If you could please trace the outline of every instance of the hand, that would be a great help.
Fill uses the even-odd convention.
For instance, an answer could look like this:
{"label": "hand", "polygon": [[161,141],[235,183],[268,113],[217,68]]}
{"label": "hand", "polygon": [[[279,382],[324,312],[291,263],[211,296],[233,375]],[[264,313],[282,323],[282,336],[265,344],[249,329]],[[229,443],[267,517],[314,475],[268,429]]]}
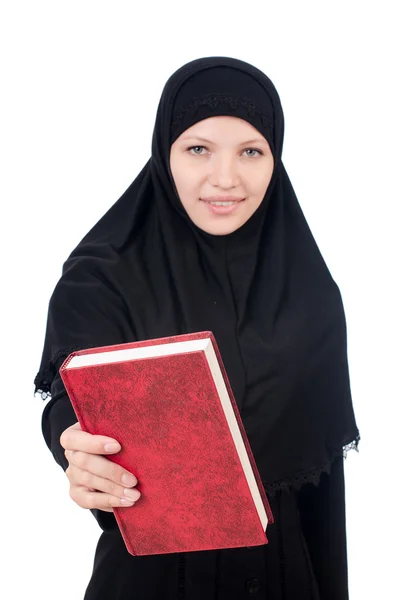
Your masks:
{"label": "hand", "polygon": [[60,442],[65,451],[65,455],[69,463],[66,473],[70,483],[70,496],[80,507],[88,509],[100,509],[107,512],[112,512],[114,507],[131,506],[138,500],[141,494],[134,487],[137,483],[136,477],[115,463],[107,459],[105,455],[114,454],[120,451],[121,447],[117,441],[106,436],[94,435],[82,431],[79,423],[75,423],[64,431],[60,438]]}

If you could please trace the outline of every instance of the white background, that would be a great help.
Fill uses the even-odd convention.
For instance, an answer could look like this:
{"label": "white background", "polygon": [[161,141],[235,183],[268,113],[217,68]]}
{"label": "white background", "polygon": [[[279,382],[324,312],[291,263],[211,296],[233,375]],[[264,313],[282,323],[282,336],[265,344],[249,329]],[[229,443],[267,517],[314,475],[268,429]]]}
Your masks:
{"label": "white background", "polygon": [[396,169],[396,52],[393,1],[294,1],[200,2],[47,1],[23,2],[11,0],[0,5],[1,100],[1,310],[2,357],[1,546],[7,560],[0,582],[2,599],[72,600],[82,598],[90,575],[99,528],[89,512],[77,507],[68,496],[68,481],[47,450],[39,427],[43,402],[33,396],[33,383],[41,354],[48,300],[67,256],[81,238],[136,177],[150,155],[151,136],[159,97],[167,78],[185,62],[202,56],[225,55],[249,61],[270,76],[279,92],[286,117],[284,163],[298,197],[326,261],[343,294],[347,318],[352,391],[362,438],[360,453],[351,452],[346,463],[348,542],[351,599],[397,597],[395,577],[396,551],[395,417],[396,253],[395,247]]}

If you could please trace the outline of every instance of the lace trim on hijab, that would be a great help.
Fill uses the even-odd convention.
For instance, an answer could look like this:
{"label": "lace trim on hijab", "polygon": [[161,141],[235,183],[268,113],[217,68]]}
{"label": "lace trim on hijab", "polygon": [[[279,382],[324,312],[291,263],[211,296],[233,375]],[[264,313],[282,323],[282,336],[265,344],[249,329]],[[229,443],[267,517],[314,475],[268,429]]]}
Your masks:
{"label": "lace trim on hijab", "polygon": [[207,106],[213,109],[217,108],[219,104],[226,104],[231,108],[235,110],[241,106],[246,109],[251,116],[258,115],[263,123],[263,127],[273,132],[273,123],[272,119],[261,111],[250,98],[243,96],[216,94],[212,94],[195,98],[190,102],[181,108],[179,110],[174,120],[171,125],[171,130],[173,134],[179,127],[186,113],[193,113],[198,110],[201,106]]}
{"label": "lace trim on hijab", "polygon": [[34,381],[35,388],[34,395],[38,394],[43,401],[51,397],[51,385],[57,373],[57,364],[60,359],[64,360],[70,353],[83,349],[81,346],[73,346],[75,347],[65,348],[60,350],[54,355],[50,361],[47,369],[41,369],[37,374]]}
{"label": "lace trim on hijab", "polygon": [[349,451],[354,449],[358,452],[358,447],[360,439],[360,435],[356,435],[358,436],[352,441],[343,445],[339,450],[335,450],[331,458],[322,467],[314,469],[311,471],[300,473],[289,478],[277,480],[271,483],[263,483],[266,493],[270,496],[274,496],[279,491],[287,491],[291,490],[299,491],[303,485],[310,483],[318,487],[322,473],[330,474],[331,467],[335,459],[342,456],[346,459]]}

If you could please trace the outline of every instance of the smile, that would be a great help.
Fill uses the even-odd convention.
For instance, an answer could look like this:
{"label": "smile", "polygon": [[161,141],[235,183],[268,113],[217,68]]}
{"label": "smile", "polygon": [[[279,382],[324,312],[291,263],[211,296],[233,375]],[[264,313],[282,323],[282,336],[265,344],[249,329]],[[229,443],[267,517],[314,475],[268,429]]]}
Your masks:
{"label": "smile", "polygon": [[211,213],[219,215],[228,215],[232,213],[238,209],[239,205],[243,203],[247,198],[230,199],[220,200],[204,199],[200,199],[207,207]]}
{"label": "smile", "polygon": [[230,206],[237,203],[239,201],[235,202],[231,201],[227,202],[221,202],[215,201],[217,202],[207,202],[210,204],[216,206]]}

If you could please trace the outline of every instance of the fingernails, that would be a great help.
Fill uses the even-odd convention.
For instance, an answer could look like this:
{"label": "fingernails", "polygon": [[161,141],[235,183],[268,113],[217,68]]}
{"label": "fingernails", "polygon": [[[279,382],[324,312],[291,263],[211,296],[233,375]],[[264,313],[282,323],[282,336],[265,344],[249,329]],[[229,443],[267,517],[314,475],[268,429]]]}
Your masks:
{"label": "fingernails", "polygon": [[130,506],[134,505],[135,502],[131,499],[127,498],[121,498],[120,503],[121,501],[121,504]]}
{"label": "fingernails", "polygon": [[111,453],[119,451],[121,448],[120,444],[117,442],[113,442],[109,443],[104,444],[104,448],[105,452]]}
{"label": "fingernails", "polygon": [[139,499],[140,495],[140,493],[138,490],[134,489],[124,489],[124,491],[123,492],[125,497],[130,498],[135,501]]}
{"label": "fingernails", "polygon": [[136,485],[137,481],[136,477],[131,474],[125,473],[122,476],[122,481],[125,485],[129,486],[133,486]]}

